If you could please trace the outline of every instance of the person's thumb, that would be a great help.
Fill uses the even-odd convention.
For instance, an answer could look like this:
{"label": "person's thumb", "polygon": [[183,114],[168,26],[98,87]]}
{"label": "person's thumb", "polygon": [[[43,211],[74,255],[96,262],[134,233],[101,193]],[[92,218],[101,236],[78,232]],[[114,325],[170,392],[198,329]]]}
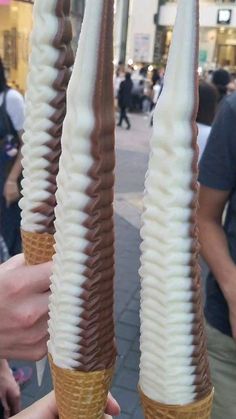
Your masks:
{"label": "person's thumb", "polygon": [[58,417],[58,413],[55,399],[54,392],[52,392],[25,410],[13,417],[16,419],[57,419]]}
{"label": "person's thumb", "polygon": [[[115,400],[111,394],[110,392],[108,395],[107,407],[106,405],[105,413],[108,414],[108,418],[109,418],[109,414],[110,415],[118,416],[120,413],[120,407],[116,400]],[[105,417],[106,419],[106,416]]]}

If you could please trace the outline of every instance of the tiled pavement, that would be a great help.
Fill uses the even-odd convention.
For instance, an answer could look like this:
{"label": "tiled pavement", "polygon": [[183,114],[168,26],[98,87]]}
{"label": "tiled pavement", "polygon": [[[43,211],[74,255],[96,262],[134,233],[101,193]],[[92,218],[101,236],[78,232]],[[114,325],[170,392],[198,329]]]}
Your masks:
{"label": "tiled pavement", "polygon": [[[119,402],[122,408],[121,419],[139,419],[143,418],[139,402],[139,398],[137,389],[138,379],[139,353],[139,278],[138,274],[139,262],[139,250],[140,240],[139,233],[142,192],[148,157],[148,143],[151,132],[146,118],[141,115],[131,115],[132,129],[129,131],[119,128],[117,132],[116,146],[117,150],[116,185],[115,217],[116,227],[116,259],[115,308],[116,331],[118,352],[116,371],[113,382],[112,392]],[[51,383],[49,370],[47,367],[42,387],[38,388],[35,374],[30,384],[26,385],[22,392],[22,398],[23,406],[27,406],[51,390]]]}

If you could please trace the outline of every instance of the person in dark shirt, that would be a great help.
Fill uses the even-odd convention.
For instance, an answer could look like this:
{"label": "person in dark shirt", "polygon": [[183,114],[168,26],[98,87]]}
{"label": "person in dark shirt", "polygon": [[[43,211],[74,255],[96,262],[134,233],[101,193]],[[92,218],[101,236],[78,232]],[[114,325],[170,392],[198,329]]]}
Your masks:
{"label": "person in dark shirt", "polygon": [[22,169],[21,164],[21,136],[23,132],[24,112],[24,100],[20,93],[8,87],[3,64],[0,57],[0,233],[4,238],[10,257],[22,252],[20,228],[20,210],[18,203],[20,196],[20,185]]}
{"label": "person in dark shirt", "polygon": [[213,74],[212,78],[212,82],[215,86],[217,88],[218,94],[218,102],[221,102],[223,98],[227,95],[227,87],[230,82],[230,75],[228,71],[224,69],[217,69]]}
{"label": "person in dark shirt", "polygon": [[132,93],[133,83],[131,79],[131,75],[130,73],[126,73],[124,82],[121,82],[118,94],[118,103],[120,110],[120,116],[118,126],[122,125],[124,119],[127,124],[127,129],[130,129],[131,125],[128,117],[126,112],[127,108],[130,108],[132,104]]}
{"label": "person in dark shirt", "polygon": [[207,323],[208,345],[212,375],[212,380],[215,387],[215,394],[212,419],[236,419],[236,404],[235,400],[236,390],[236,93],[224,99],[214,122],[206,148],[200,163],[200,169],[199,180],[200,184],[198,221],[202,255],[207,262],[210,269],[207,279],[205,315]]}

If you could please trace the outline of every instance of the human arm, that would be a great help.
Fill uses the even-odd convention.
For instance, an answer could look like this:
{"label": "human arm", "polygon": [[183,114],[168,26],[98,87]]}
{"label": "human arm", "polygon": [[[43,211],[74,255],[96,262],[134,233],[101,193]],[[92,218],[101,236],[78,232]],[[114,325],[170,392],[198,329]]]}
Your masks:
{"label": "human arm", "polygon": [[20,144],[17,156],[9,174],[6,180],[4,190],[4,198],[5,196],[7,206],[17,201],[20,197],[19,182],[18,182],[21,175],[22,170],[21,159],[21,150],[23,129],[24,117],[24,100],[21,94],[17,90],[11,89],[7,92],[6,101],[6,107],[7,113],[11,121],[13,127],[18,134]]}
{"label": "human arm", "polygon": [[19,181],[22,171],[22,166],[21,159],[22,161],[21,148],[21,140],[22,132],[18,133],[20,141],[20,147],[15,161],[7,178],[5,182],[3,194],[6,200],[6,205],[9,206],[20,198]]}
{"label": "human arm", "polygon": [[[34,404],[30,407],[14,417],[16,419],[57,419],[58,415],[55,398],[54,391],[39,401]],[[109,415],[120,415],[120,409],[117,403],[110,394],[108,400],[107,406],[106,410]]]}
{"label": "human arm", "polygon": [[199,193],[199,209],[198,214],[199,234],[199,238],[201,246],[201,253],[214,275],[225,297],[229,307],[231,325],[233,336],[236,340],[236,266],[230,254],[227,239],[222,224],[222,217],[224,209],[229,197],[229,191],[222,191],[214,189],[201,185]]}
{"label": "human arm", "polygon": [[236,337],[236,315],[234,306],[236,306],[236,294],[234,290],[236,286],[236,267],[229,250],[229,243],[222,225],[222,216],[225,206],[236,186],[236,148],[235,135],[236,123],[235,106],[236,96],[233,95],[221,105],[220,110],[213,125],[207,145],[200,162],[200,172],[199,176],[200,186],[199,204],[200,208],[198,213],[200,234],[200,240],[202,248],[202,254],[208,263],[227,301],[230,313],[230,320],[234,337]]}
{"label": "human arm", "polygon": [[0,362],[0,398],[2,405],[4,409],[4,419],[8,419],[9,417],[18,413],[20,409],[20,390],[18,385],[15,380],[7,361],[3,359]]}
{"label": "human arm", "polygon": [[29,266],[25,266],[24,255],[19,255],[12,258],[0,266],[0,338],[0,358],[13,359],[38,360],[42,358],[47,352],[47,344],[48,334],[47,329],[49,289],[50,284],[51,266],[50,262],[41,265]]}

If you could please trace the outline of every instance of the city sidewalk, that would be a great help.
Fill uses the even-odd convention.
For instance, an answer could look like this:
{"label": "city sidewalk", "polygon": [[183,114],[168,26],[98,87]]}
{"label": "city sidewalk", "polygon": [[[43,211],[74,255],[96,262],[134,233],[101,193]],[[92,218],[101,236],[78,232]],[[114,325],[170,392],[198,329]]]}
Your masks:
{"label": "city sidewalk", "polygon": [[[139,277],[138,273],[140,252],[139,250],[140,240],[139,234],[140,216],[142,208],[142,195],[144,187],[144,180],[148,159],[148,147],[151,131],[148,118],[142,115],[130,115],[132,127],[129,131],[124,128],[117,128],[116,137],[116,187],[115,204],[116,244],[116,269],[115,292],[115,309],[116,331],[118,354],[116,370],[113,382],[112,392],[121,405],[122,411],[120,418],[125,419],[140,419],[144,417],[141,411],[137,386],[138,382],[139,356]],[[23,407],[27,406],[50,391],[51,387],[51,381],[48,365],[42,386],[38,388],[35,373],[31,382],[22,389],[22,397]],[[16,363],[22,365],[27,363]]]}

